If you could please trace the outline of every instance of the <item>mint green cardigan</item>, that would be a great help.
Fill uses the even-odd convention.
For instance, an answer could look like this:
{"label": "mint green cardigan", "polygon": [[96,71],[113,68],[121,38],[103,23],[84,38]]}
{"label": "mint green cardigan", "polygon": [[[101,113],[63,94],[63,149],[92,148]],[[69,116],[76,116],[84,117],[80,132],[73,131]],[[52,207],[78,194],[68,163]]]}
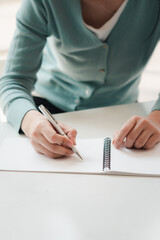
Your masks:
{"label": "mint green cardigan", "polygon": [[[160,37],[160,0],[129,0],[126,7],[106,41],[102,42],[84,25],[82,16],[80,0],[23,0],[21,7],[17,14],[17,19],[16,30],[10,48],[3,76],[0,81],[0,102],[8,121],[18,130],[25,114],[30,110],[36,108],[30,93],[34,90],[58,107],[66,111],[71,111],[127,103],[136,102],[138,97],[138,88],[141,75]],[[160,97],[155,104],[153,110],[160,109]]]}

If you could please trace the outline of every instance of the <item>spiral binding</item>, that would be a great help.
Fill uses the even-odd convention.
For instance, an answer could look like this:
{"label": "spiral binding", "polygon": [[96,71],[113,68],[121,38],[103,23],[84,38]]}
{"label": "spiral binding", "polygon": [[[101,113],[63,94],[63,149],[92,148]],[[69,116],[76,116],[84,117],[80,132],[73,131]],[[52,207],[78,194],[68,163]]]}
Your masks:
{"label": "spiral binding", "polygon": [[103,171],[105,171],[110,170],[111,160],[111,152],[110,154],[111,148],[111,139],[108,137],[104,139],[104,144],[103,159]]}

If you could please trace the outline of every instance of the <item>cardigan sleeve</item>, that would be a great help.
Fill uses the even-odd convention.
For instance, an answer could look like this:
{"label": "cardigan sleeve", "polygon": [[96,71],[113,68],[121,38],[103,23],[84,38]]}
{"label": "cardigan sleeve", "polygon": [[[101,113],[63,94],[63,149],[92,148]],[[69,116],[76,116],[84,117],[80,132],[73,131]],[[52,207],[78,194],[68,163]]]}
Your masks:
{"label": "cardigan sleeve", "polygon": [[[157,101],[155,102],[154,106],[153,106],[152,111],[155,111],[155,110],[160,110],[160,92],[159,92],[159,95]],[[159,40],[159,44],[160,44],[160,40]],[[159,81],[160,81],[160,78]],[[159,90],[160,91],[160,89]],[[160,39],[160,38],[159,38]],[[160,76],[159,76],[160,77]]]}
{"label": "cardigan sleeve", "polygon": [[16,128],[17,132],[20,128],[21,122],[24,116],[28,111],[32,109],[36,109],[33,100],[31,96],[31,91],[33,90],[36,79],[36,74],[41,65],[42,57],[42,52],[48,35],[47,26],[47,19],[44,5],[43,4],[43,0],[23,0],[22,4],[17,14],[16,19],[16,28],[10,48],[5,66],[4,72],[0,80],[0,101],[2,109],[6,116],[8,122],[12,124]]}

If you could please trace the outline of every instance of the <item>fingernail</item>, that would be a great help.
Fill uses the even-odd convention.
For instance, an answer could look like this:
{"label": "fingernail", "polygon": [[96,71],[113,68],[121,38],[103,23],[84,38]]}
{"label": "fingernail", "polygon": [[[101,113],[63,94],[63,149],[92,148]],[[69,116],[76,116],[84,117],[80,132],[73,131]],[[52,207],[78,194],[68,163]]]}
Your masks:
{"label": "fingernail", "polygon": [[114,145],[117,149],[118,145],[116,139],[114,137],[113,142]]}
{"label": "fingernail", "polygon": [[118,142],[114,141],[114,144],[115,148],[119,148],[119,144],[116,143]]}

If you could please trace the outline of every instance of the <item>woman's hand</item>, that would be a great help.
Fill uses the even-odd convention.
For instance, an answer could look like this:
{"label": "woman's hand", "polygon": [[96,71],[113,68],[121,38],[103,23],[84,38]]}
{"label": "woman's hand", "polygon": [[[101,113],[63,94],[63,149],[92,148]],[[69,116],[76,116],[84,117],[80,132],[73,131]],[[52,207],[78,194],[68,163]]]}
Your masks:
{"label": "woman's hand", "polygon": [[35,110],[30,110],[32,111],[27,112],[23,119],[21,126],[21,128],[25,134],[25,135],[29,137],[32,145],[37,152],[45,155],[50,158],[57,158],[72,154],[73,154],[73,151],[71,150],[72,146],[76,144],[76,137],[77,133],[75,129],[69,127],[61,123],[59,123],[60,126],[69,138],[69,139],[64,136],[62,136],[55,131],[53,127],[50,123],[42,114]]}
{"label": "woman's hand", "polygon": [[146,117],[135,116],[129,119],[115,135],[115,137],[113,141],[114,146],[117,148],[124,146],[128,148],[135,148],[139,149],[141,148],[146,149],[150,149],[154,147],[159,141],[160,143],[160,111],[153,111]]}

